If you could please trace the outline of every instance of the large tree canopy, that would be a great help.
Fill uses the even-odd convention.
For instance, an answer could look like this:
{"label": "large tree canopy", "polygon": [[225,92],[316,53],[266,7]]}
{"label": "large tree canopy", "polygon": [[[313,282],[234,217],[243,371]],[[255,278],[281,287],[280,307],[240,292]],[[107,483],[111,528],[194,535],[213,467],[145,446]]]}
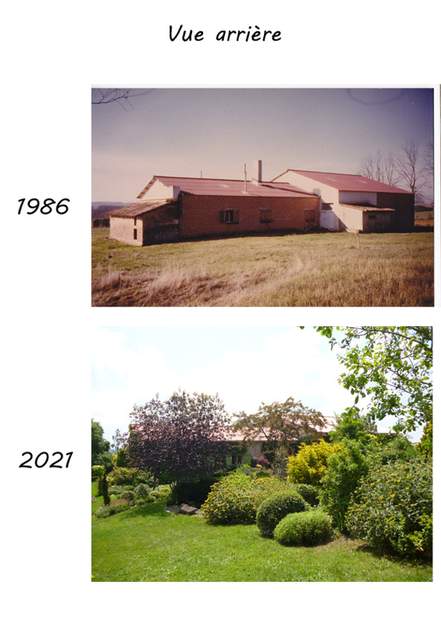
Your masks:
{"label": "large tree canopy", "polygon": [[91,427],[91,442],[92,446],[91,450],[92,458],[92,465],[97,465],[105,463],[108,461],[110,456],[108,452],[110,445],[108,441],[104,439],[104,434],[103,429],[99,422],[92,420]]}
{"label": "large tree canopy", "polygon": [[150,470],[156,477],[168,480],[181,481],[202,477],[211,474],[224,464],[227,446],[224,442],[229,420],[223,404],[219,397],[205,394],[177,392],[163,402],[157,396],[142,406],[135,406],[131,414],[128,441],[128,454],[130,463],[134,466]]}
{"label": "large tree canopy", "polygon": [[418,426],[431,422],[432,416],[432,328],[427,326],[382,326],[340,327],[321,326],[316,329],[331,342],[331,347],[337,346],[340,350],[338,357],[346,371],[339,377],[342,384],[354,397],[354,405],[358,406],[360,399],[369,399],[365,410],[366,416],[374,421],[382,420],[387,416],[394,416],[397,420],[396,430],[413,431]]}
{"label": "large tree canopy", "polygon": [[247,414],[243,412],[236,414],[236,418],[233,428],[241,433],[244,440],[264,439],[274,447],[274,457],[271,462],[278,473],[284,474],[286,467],[286,457],[293,442],[307,436],[314,435],[326,427],[326,419],[319,411],[306,407],[302,402],[290,397],[283,402],[262,403],[255,414]]}

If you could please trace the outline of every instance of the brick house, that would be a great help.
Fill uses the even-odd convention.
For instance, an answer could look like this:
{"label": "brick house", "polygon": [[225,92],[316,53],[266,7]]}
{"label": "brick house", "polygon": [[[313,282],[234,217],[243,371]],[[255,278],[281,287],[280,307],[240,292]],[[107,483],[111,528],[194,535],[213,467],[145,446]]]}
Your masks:
{"label": "brick house", "polygon": [[376,181],[360,175],[312,171],[293,169],[289,169],[274,178],[273,182],[287,182],[314,194],[320,197],[320,224],[322,228],[332,231],[384,232],[389,231],[410,231],[414,225],[414,209],[415,199],[414,194],[401,188]]}
{"label": "brick house", "polygon": [[214,236],[227,236],[251,233],[304,232],[320,228],[329,231],[377,232],[394,231],[410,231],[414,224],[414,194],[398,187],[385,184],[359,175],[289,169],[269,181],[262,181],[262,161],[257,161],[255,178],[249,180],[181,177],[155,175],[138,195],[136,202],[110,213],[110,238],[138,246],[156,242],[174,241]]}
{"label": "brick house", "polygon": [[252,180],[240,180],[161,176],[154,176],[137,197],[137,202],[111,213],[110,237],[134,245],[143,245],[153,242],[180,240],[211,236],[227,236],[239,234],[296,231],[307,231],[319,227],[319,213],[320,199],[312,193],[300,189],[287,182],[266,182],[261,179],[261,164],[259,160],[256,178]]}

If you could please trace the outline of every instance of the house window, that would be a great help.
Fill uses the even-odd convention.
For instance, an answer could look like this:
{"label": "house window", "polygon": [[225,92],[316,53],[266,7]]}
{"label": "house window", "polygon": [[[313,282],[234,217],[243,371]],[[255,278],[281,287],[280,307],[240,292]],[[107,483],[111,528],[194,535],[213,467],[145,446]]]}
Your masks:
{"label": "house window", "polygon": [[273,221],[272,214],[272,210],[268,208],[261,208],[260,211],[260,223],[270,223]]}
{"label": "house window", "polygon": [[137,240],[137,228],[135,227],[133,231],[133,236],[134,240]]}
{"label": "house window", "polygon": [[230,210],[225,210],[220,212],[219,214],[220,220],[221,223],[230,224],[238,224],[239,222],[239,210],[234,210],[228,209]]}

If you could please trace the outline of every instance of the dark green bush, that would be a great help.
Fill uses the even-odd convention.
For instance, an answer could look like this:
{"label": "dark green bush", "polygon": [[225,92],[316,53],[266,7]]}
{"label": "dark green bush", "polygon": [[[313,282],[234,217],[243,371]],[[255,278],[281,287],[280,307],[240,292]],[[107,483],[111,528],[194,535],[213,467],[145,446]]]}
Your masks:
{"label": "dark green bush", "polygon": [[396,462],[390,464],[374,467],[369,472],[361,481],[348,510],[346,522],[351,535],[367,541],[369,545],[380,550],[390,550],[401,555],[417,555],[430,556],[432,549],[432,469],[430,464],[422,461]]}
{"label": "dark green bush", "polygon": [[209,493],[210,489],[218,479],[214,477],[188,482],[179,482],[174,486],[172,495],[174,504],[190,503],[197,507],[200,507],[206,499]]}
{"label": "dark green bush", "polygon": [[319,493],[320,491],[318,487],[310,484],[302,483],[297,483],[299,484],[294,484],[295,488],[299,493],[302,497],[310,506],[315,507],[319,504]]}
{"label": "dark green bush", "polygon": [[290,514],[281,520],[274,530],[274,537],[280,544],[288,546],[311,546],[325,543],[331,540],[333,536],[332,521],[330,516],[325,512],[318,510],[312,510],[303,512]]}
{"label": "dark green bush", "polygon": [[104,466],[100,465],[93,465],[92,468],[92,481],[94,481],[101,478],[104,474],[105,470]]}
{"label": "dark green bush", "polygon": [[212,524],[251,524],[255,522],[257,509],[262,502],[271,495],[283,491],[293,491],[293,488],[280,479],[273,477],[254,478],[238,471],[225,476],[213,485],[208,496],[201,509],[208,522]]}
{"label": "dark green bush", "polygon": [[257,511],[256,518],[257,525],[262,536],[267,537],[272,537],[275,528],[280,521],[287,515],[291,513],[305,511],[307,504],[298,491],[291,492],[283,492],[275,494],[265,499],[260,505]]}

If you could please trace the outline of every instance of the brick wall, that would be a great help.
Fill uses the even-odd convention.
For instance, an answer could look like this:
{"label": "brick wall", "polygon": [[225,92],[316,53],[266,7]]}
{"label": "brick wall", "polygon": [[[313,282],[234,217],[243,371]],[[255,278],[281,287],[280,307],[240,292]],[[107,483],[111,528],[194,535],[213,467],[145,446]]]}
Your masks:
{"label": "brick wall", "polygon": [[[304,230],[319,226],[319,199],[315,197],[271,198],[245,197],[203,196],[183,193],[181,201],[180,238],[187,238],[219,234],[223,235],[252,232],[261,233],[288,230]],[[221,223],[220,213],[229,210],[238,211],[238,223]],[[265,218],[270,218],[271,222],[261,223],[261,210],[265,210]]]}

